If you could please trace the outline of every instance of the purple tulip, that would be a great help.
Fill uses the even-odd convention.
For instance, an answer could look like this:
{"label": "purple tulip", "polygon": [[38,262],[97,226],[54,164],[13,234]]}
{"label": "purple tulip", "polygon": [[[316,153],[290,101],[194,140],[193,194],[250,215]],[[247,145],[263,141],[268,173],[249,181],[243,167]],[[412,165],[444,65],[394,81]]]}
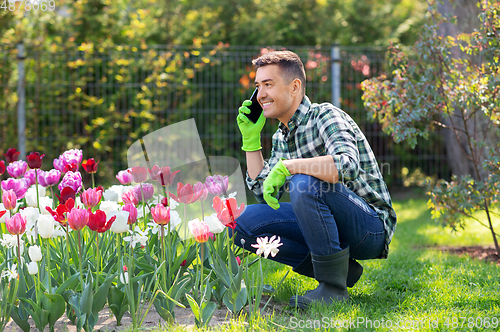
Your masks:
{"label": "purple tulip", "polygon": [[36,184],[35,175],[35,169],[29,169],[24,175],[24,179],[29,187],[34,184]]}
{"label": "purple tulip", "polygon": [[27,182],[23,179],[18,179],[10,178],[1,182],[1,186],[3,191],[12,190],[16,193],[17,198],[20,199],[24,198],[25,195],[28,189],[28,187]]}
{"label": "purple tulip", "polygon": [[64,152],[60,155],[58,159],[54,159],[53,164],[56,169],[63,173],[65,172],[64,167],[73,163],[77,165],[81,164],[83,156],[82,150],[76,149],[71,149]]}
{"label": "purple tulip", "polygon": [[133,180],[133,177],[131,173],[126,170],[122,170],[121,172],[120,170],[116,176],[116,177],[118,180],[122,185],[126,185],[130,184]]}
{"label": "purple tulip", "polygon": [[[144,198],[146,201],[152,198],[154,193],[154,188],[152,184],[148,183],[142,183],[142,190],[144,194]],[[142,198],[141,190],[140,185],[136,185],[133,189],[134,196],[136,197],[139,202],[143,201]]]}
{"label": "purple tulip", "polygon": [[26,172],[28,168],[28,164],[24,161],[20,160],[19,161],[15,161],[9,164],[6,168],[9,175],[14,178],[21,178]]}
{"label": "purple tulip", "polygon": [[64,187],[69,187],[75,191],[77,193],[81,190],[82,186],[82,176],[80,172],[74,172],[68,171],[64,176],[61,182],[58,186],[59,190],[62,191]]}
{"label": "purple tulip", "polygon": [[38,180],[39,184],[43,187],[50,187],[58,183],[60,179],[61,175],[61,171],[60,171],[56,169],[53,169],[49,171],[43,171],[39,170],[38,173]]}
{"label": "purple tulip", "polygon": [[216,175],[212,176],[207,176],[205,184],[209,193],[216,196],[222,195],[227,193],[228,187],[228,176]]}

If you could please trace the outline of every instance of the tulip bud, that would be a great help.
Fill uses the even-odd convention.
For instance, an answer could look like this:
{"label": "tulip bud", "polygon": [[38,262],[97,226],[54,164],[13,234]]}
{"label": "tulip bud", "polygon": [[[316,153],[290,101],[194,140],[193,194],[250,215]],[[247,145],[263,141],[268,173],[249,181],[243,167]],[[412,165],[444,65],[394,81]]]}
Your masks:
{"label": "tulip bud", "polygon": [[27,264],[28,271],[30,275],[36,275],[38,272],[38,264],[35,262],[33,261]]}
{"label": "tulip bud", "polygon": [[35,262],[42,260],[42,255],[40,247],[36,245],[32,245],[34,246],[30,246],[28,252],[30,259]]}
{"label": "tulip bud", "polygon": [[22,216],[20,213],[16,213],[12,218],[8,218],[6,223],[6,227],[9,233],[13,235],[17,235],[22,234],[25,232],[26,226],[26,217]]}
{"label": "tulip bud", "polygon": [[46,239],[48,238],[52,238],[54,235],[54,222],[55,222],[54,218],[50,215],[43,214],[45,215],[40,215],[38,221],[37,225],[39,234],[41,237]]}
{"label": "tulip bud", "polygon": [[14,190],[7,190],[3,192],[2,197],[2,201],[6,210],[14,210],[17,204],[17,197]]}
{"label": "tulip bud", "polygon": [[127,221],[128,223],[129,212],[125,211],[112,211],[109,215],[110,217],[115,216],[116,216],[116,220],[114,222],[111,227],[112,232],[120,234],[128,231],[129,227]]}

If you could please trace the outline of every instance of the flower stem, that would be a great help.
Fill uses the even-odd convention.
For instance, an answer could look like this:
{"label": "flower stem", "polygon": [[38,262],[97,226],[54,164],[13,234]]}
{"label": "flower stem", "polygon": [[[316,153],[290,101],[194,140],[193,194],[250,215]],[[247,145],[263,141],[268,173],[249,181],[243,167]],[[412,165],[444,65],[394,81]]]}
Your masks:
{"label": "flower stem", "polygon": [[53,188],[54,187],[50,186],[51,193],[52,203],[52,209],[55,209],[55,198],[53,190]]}
{"label": "flower stem", "polygon": [[17,234],[17,243],[18,241],[17,249],[18,259],[18,263],[17,263],[19,267],[23,266],[21,265],[21,261],[20,244],[20,236],[21,235]]}
{"label": "flower stem", "polygon": [[167,292],[167,278],[166,263],[165,247],[164,234],[164,226],[165,225],[161,224],[161,258],[163,262],[165,262],[162,266],[163,282],[163,288],[164,292]]}
{"label": "flower stem", "polygon": [[92,171],[91,175],[92,179],[92,188],[95,188],[95,183],[94,174]]}
{"label": "flower stem", "polygon": [[47,241],[47,250],[46,248],[47,254],[46,259],[48,272],[47,283],[47,290],[50,294],[51,290],[51,275],[50,256],[50,243],[48,239]]}
{"label": "flower stem", "polygon": [[142,199],[143,207],[143,216],[144,228],[148,227],[147,226],[147,220],[145,210],[145,204],[146,204],[143,190],[142,185],[142,183],[138,184],[140,185]]}
{"label": "flower stem", "polygon": [[39,201],[39,197],[38,182],[37,174],[37,170],[35,167],[35,183],[36,187],[37,203],[37,207],[39,211],[40,214],[41,212]]}
{"label": "flower stem", "polygon": [[96,292],[98,291],[99,287],[100,269],[100,264],[99,245],[99,236],[97,231],[96,234]]}
{"label": "flower stem", "polygon": [[82,293],[84,289],[83,277],[82,266],[82,258],[81,241],[81,237],[80,230],[78,230],[78,236],[79,254],[79,264],[80,280],[82,289]]}
{"label": "flower stem", "polygon": [[128,277],[129,275],[128,281],[129,293],[130,313],[132,317],[133,329],[136,330],[137,326],[136,304],[134,298],[134,291],[132,279],[133,273],[133,249],[134,248],[130,247],[129,252],[129,260]]}

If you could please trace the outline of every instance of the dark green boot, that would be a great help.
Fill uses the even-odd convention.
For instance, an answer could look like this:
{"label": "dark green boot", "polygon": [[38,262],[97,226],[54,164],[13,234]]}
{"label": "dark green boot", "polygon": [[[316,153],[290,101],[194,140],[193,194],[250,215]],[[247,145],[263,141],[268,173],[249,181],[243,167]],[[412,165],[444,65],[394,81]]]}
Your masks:
{"label": "dark green boot", "polygon": [[319,282],[319,286],[314,290],[302,296],[293,296],[290,300],[290,306],[294,307],[296,306],[302,309],[307,309],[313,303],[320,303],[329,304],[335,301],[343,301],[348,299],[348,295],[346,281],[349,268],[349,247],[332,255],[321,256],[311,255],[315,278]]}
{"label": "dark green boot", "polygon": [[[348,273],[346,283],[349,288],[353,287],[360,278],[363,272],[363,268],[355,259],[349,258],[349,264]],[[314,278],[314,272],[312,263],[311,258],[310,252],[303,261],[299,265],[292,269],[296,273],[309,277]]]}

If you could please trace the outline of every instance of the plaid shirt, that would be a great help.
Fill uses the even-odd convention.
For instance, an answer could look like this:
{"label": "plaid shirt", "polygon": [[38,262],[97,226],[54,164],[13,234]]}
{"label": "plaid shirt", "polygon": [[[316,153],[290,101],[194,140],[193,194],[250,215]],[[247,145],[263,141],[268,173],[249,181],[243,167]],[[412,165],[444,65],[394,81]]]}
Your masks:
{"label": "plaid shirt", "polygon": [[[281,123],[273,136],[273,146],[270,159],[265,164],[263,169],[254,180],[247,175],[246,181],[249,189],[253,191],[259,203],[265,203],[263,196],[263,183],[272,168],[281,159],[309,158],[331,154],[339,174],[339,181],[370,205],[384,223],[386,234],[386,242],[384,252],[380,258],[386,258],[388,254],[388,247],[393,235],[396,225],[396,215],[393,209],[390,195],[370,146],[364,135],[352,118],[345,112],[329,103],[317,104],[312,104],[306,95],[297,110],[288,123],[288,128]],[[288,188],[289,177],[279,192],[277,198],[281,197],[284,187]]]}

